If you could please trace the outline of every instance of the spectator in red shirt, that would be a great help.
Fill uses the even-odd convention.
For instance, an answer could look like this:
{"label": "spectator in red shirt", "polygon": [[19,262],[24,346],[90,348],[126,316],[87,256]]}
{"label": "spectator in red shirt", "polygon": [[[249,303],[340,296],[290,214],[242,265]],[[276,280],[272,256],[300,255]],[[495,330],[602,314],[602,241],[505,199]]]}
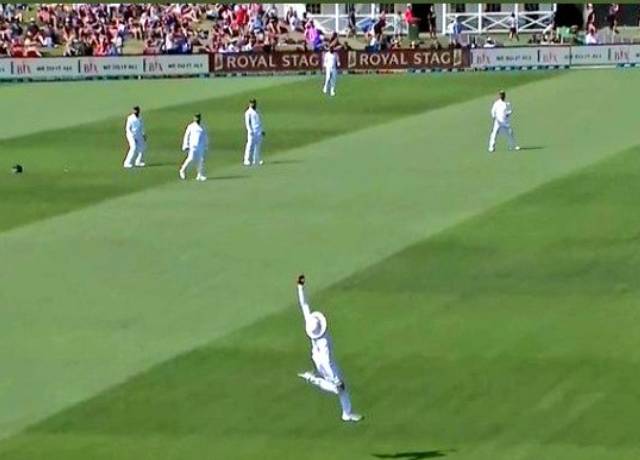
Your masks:
{"label": "spectator in red shirt", "polygon": [[411,4],[407,4],[403,17],[404,17],[404,21],[406,24],[407,30],[407,34],[410,27],[411,26],[416,24],[420,21],[419,20],[418,18],[414,16]]}

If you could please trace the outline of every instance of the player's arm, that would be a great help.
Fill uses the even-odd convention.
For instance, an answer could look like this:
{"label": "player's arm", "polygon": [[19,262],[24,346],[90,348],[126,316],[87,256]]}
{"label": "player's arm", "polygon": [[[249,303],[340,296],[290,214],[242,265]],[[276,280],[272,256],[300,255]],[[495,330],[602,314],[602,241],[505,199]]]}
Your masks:
{"label": "player's arm", "polygon": [[183,151],[187,151],[189,148],[190,128],[190,126],[188,126],[185,132],[182,145],[182,149]]}
{"label": "player's arm", "polygon": [[310,315],[310,308],[306,300],[304,291],[305,277],[304,275],[300,275],[298,278],[297,286],[299,305],[305,319]]}
{"label": "player's arm", "polygon": [[248,132],[252,132],[251,121],[251,117],[249,111],[248,111],[246,112],[245,113],[245,123],[246,129]]}

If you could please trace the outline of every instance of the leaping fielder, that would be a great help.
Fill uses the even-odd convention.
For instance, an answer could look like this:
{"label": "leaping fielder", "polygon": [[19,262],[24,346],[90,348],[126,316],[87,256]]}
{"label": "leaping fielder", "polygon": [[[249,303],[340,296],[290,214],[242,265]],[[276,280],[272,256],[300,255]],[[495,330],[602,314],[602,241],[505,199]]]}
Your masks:
{"label": "leaping fielder", "polygon": [[337,54],[334,50],[332,45],[325,54],[323,58],[323,66],[325,73],[325,80],[323,88],[323,93],[326,94],[329,92],[331,96],[335,96],[335,91],[337,75],[337,70],[339,66],[339,63]]}
{"label": "leaping fielder", "polygon": [[495,152],[496,138],[501,131],[507,136],[509,150],[520,150],[520,147],[516,145],[510,120],[512,112],[512,108],[510,103],[506,101],[506,91],[500,90],[498,99],[494,103],[491,110],[491,116],[493,120],[493,127],[490,135],[488,152]]}
{"label": "leaping fielder", "polygon": [[129,148],[123,164],[124,168],[131,169],[134,165],[137,167],[144,167],[143,155],[146,145],[146,136],[142,119],[140,115],[140,106],[135,106],[131,114],[127,117],[125,127],[125,133]]}
{"label": "leaping fielder", "polygon": [[357,422],[362,420],[362,416],[352,412],[351,402],[339,369],[333,357],[332,341],[328,331],[326,317],[319,311],[311,312],[305,298],[304,290],[305,276],[301,274],[298,278],[298,298],[305,322],[305,331],[311,342],[311,350],[312,360],[316,369],[316,372],[306,372],[298,374],[301,378],[325,391],[338,395],[342,410],[342,420],[346,422]]}

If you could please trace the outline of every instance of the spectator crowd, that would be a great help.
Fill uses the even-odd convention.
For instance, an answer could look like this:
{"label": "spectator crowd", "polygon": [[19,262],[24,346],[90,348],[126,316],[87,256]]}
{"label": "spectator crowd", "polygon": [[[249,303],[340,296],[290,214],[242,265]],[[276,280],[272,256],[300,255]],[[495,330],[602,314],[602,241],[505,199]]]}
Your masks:
{"label": "spectator crowd", "polygon": [[[308,15],[291,6],[279,14],[275,5],[257,3],[239,4],[147,4],[143,3],[121,4],[90,3],[86,4],[0,4],[0,56],[35,57],[43,55],[86,56],[115,56],[127,52],[137,54],[183,54],[203,51],[221,53],[273,51],[279,49],[315,50],[349,48],[348,40],[339,40],[337,32],[326,36]],[[414,15],[411,3],[393,18],[395,33],[388,33],[389,19],[385,11],[357,23],[354,4],[347,4],[347,39],[359,32],[364,32],[364,49],[373,52],[403,47],[442,47],[436,35],[436,14],[431,4],[422,23],[428,32],[429,43],[414,39],[404,40],[411,26],[416,26],[421,20]],[[541,34],[532,34],[527,42],[531,44],[550,44],[572,42],[598,44],[602,35],[597,28],[595,10],[592,4],[586,4],[585,21],[581,28],[557,28],[553,20]],[[490,37],[463,36],[464,27],[458,17],[445,28],[451,47],[501,46]],[[616,4],[610,4],[606,21],[612,38],[619,33],[617,18],[620,7]],[[519,41],[517,18],[513,14],[508,19],[510,40]]]}
{"label": "spectator crowd", "polygon": [[[183,54],[198,51],[223,52],[271,51],[282,45],[299,45],[316,49],[324,40],[324,36],[304,14],[300,17],[295,9],[289,8],[284,17],[280,17],[274,5],[258,4],[108,4],[90,3],[83,4],[0,4],[0,56],[29,57],[41,56],[43,51],[58,49],[57,54],[68,56],[110,56],[123,54],[127,41],[132,40],[140,45],[132,50],[137,53],[156,54]],[[290,37],[293,32],[302,37],[297,40]]]}

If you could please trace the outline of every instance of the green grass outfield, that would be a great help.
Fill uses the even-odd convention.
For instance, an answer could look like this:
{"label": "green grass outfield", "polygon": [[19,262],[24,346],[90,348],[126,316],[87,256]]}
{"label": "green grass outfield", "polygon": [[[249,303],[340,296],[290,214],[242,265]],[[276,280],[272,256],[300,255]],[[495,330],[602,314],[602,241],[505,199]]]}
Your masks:
{"label": "green grass outfield", "polygon": [[[638,459],[640,451],[634,423],[640,404],[635,382],[640,375],[637,297],[640,268],[640,213],[636,212],[640,183],[640,154],[635,91],[640,83],[638,71],[596,70],[559,73],[502,73],[343,77],[336,98],[322,98],[318,78],[269,78],[63,83],[0,86],[0,98],[13,108],[0,114],[0,364],[0,459],[427,459]],[[295,277],[300,271],[308,275],[311,303],[326,312],[354,403],[368,418],[358,426],[340,423],[337,400],[302,383],[294,374],[309,367],[308,347],[295,301]],[[207,183],[177,181],[181,132],[194,111],[201,111],[214,139]],[[506,88],[516,111],[513,122],[523,151],[486,153],[490,104],[498,88]],[[122,171],[124,115],[134,103],[142,104],[150,140],[148,169]],[[240,167],[243,138],[242,112],[247,99],[257,96],[268,134],[264,145],[267,164],[258,170]],[[27,168],[22,177],[8,174],[16,161]]]}

